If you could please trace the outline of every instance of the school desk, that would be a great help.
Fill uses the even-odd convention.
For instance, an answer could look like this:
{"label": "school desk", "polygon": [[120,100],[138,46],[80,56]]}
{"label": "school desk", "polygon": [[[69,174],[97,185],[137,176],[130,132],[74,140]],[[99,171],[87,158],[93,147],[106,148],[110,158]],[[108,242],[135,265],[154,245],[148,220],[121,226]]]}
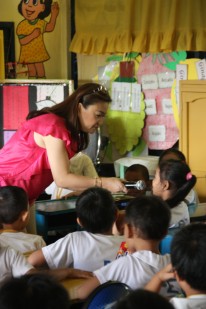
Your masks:
{"label": "school desk", "polygon": [[46,243],[48,239],[48,235],[49,231],[56,231],[75,230],[77,229],[76,215],[75,206],[76,202],[76,198],[71,198],[67,200],[60,199],[62,200],[54,200],[36,201],[35,205],[36,211],[36,217],[37,233],[43,237]]}
{"label": "school desk", "polygon": [[190,217],[190,221],[193,222],[202,222],[206,221],[206,203],[201,203],[197,204],[191,205],[187,208],[189,209]]}
{"label": "school desk", "polygon": [[70,279],[64,279],[64,280],[60,282],[68,292],[71,300],[73,300],[73,301],[77,299],[76,294],[76,288],[80,285],[84,283],[86,279],[74,279],[68,278]]}

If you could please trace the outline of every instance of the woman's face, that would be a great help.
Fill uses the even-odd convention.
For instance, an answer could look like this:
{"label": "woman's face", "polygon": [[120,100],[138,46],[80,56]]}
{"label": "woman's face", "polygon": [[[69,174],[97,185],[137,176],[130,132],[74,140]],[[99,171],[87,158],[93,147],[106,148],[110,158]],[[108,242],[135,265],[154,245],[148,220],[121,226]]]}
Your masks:
{"label": "woman's face", "polygon": [[93,133],[102,125],[108,109],[108,103],[104,102],[99,102],[92,105],[90,105],[86,108],[85,109],[81,102],[80,104],[79,102],[78,111],[78,116],[81,128],[82,131],[88,133]]}
{"label": "woman's face", "polygon": [[163,185],[160,179],[160,171],[158,167],[156,170],[155,176],[152,182],[152,191],[153,195],[157,196],[162,197],[163,189]]}
{"label": "woman's face", "polygon": [[40,3],[40,0],[24,0],[22,3],[22,14],[24,18],[30,21],[32,21],[38,18],[39,14],[45,10],[45,5]]}

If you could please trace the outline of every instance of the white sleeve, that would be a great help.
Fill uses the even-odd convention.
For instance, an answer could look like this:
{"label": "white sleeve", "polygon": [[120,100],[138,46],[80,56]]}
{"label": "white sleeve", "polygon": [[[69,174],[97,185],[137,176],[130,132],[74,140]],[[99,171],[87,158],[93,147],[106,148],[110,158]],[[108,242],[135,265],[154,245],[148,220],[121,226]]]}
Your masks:
{"label": "white sleeve", "polygon": [[42,248],[42,251],[49,268],[53,269],[60,268],[71,267],[73,264],[73,252],[72,247],[73,237],[73,233],[71,233],[49,245]]}
{"label": "white sleeve", "polygon": [[120,281],[123,282],[125,281],[123,277],[124,272],[123,269],[124,268],[123,265],[122,260],[123,262],[124,257],[120,257],[122,258],[117,259],[95,271],[93,273],[97,278],[99,280],[100,284],[102,284],[110,280]]}
{"label": "white sleeve", "polygon": [[17,251],[12,248],[8,247],[7,250],[6,255],[8,255],[7,257],[8,261],[11,266],[12,271],[12,275],[15,277],[21,276],[27,273],[30,270],[35,268],[30,264],[29,264],[27,260],[21,253]]}

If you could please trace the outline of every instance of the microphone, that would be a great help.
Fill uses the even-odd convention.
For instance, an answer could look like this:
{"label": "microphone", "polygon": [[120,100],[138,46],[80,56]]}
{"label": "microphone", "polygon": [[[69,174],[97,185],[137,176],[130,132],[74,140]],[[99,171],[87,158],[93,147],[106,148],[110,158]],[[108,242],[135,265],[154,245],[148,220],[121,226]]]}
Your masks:
{"label": "microphone", "polygon": [[141,190],[145,190],[147,186],[146,185],[145,181],[141,180],[136,181],[138,182],[130,181],[128,181],[124,183],[125,187],[128,189],[134,189]]}

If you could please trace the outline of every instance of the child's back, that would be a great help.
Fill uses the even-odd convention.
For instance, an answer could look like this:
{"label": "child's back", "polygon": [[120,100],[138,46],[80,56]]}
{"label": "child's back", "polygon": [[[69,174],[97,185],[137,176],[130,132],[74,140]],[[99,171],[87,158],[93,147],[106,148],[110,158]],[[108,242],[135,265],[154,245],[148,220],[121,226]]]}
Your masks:
{"label": "child's back", "polygon": [[[170,260],[170,256],[167,254],[163,256],[159,254],[159,243],[164,236],[166,235],[170,219],[170,211],[167,205],[159,198],[152,196],[144,196],[133,199],[126,208],[125,231],[125,236],[129,251],[133,253],[120,258],[100,269],[94,271],[95,278],[93,278],[86,283],[79,290],[79,297],[84,298],[98,285],[110,280],[116,280],[127,284],[133,289],[142,288],[151,278],[155,273],[168,264]],[[177,285],[170,282],[162,290],[162,295],[170,296],[176,294],[179,290]]]}
{"label": "child's back", "polygon": [[4,228],[0,232],[0,242],[2,246],[10,246],[16,250],[22,253],[27,253],[41,248],[46,245],[42,237],[38,235],[30,234],[24,232],[29,219],[28,202],[28,198],[26,192],[22,188],[14,186],[7,186],[3,187],[0,187],[0,220]]}
{"label": "child's back", "polygon": [[84,231],[79,231],[71,233],[54,243],[49,245],[34,253],[29,257],[29,261],[35,266],[39,266],[46,262],[50,268],[71,267],[92,271],[110,262],[116,258],[117,251],[123,239],[123,236],[116,236],[112,235],[112,227],[116,219],[116,207],[112,196],[110,192],[102,188],[95,187],[85,190],[78,198],[76,204],[77,219],[79,224],[84,228]]}

